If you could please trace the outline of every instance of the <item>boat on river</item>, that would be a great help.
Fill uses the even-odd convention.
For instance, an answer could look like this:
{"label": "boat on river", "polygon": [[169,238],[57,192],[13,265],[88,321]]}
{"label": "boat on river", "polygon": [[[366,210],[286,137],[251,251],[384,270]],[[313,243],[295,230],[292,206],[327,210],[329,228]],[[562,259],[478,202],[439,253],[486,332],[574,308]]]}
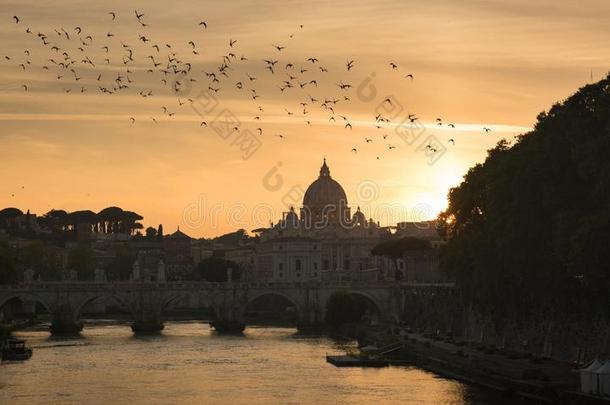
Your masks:
{"label": "boat on river", "polygon": [[19,339],[9,338],[4,341],[1,346],[1,352],[2,360],[16,361],[29,359],[32,355],[32,349],[26,346],[25,341]]}

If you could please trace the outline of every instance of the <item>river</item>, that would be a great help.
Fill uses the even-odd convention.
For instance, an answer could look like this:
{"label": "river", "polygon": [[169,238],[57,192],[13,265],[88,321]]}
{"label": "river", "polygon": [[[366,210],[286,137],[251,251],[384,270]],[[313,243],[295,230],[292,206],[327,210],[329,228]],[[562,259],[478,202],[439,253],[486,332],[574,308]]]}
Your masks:
{"label": "river", "polygon": [[340,352],[353,344],[339,343],[326,337],[301,336],[292,328],[268,327],[248,327],[242,336],[217,335],[207,324],[198,322],[167,322],[162,335],[135,337],[127,324],[99,321],[87,324],[80,338],[54,339],[42,328],[19,331],[16,336],[26,339],[34,349],[34,356],[26,362],[5,362],[0,365],[0,404],[250,404],[436,404],[476,405],[483,404],[516,404],[516,399],[506,399],[493,392],[468,386],[413,367],[392,367],[380,369],[354,368],[337,368],[325,362],[325,354]]}

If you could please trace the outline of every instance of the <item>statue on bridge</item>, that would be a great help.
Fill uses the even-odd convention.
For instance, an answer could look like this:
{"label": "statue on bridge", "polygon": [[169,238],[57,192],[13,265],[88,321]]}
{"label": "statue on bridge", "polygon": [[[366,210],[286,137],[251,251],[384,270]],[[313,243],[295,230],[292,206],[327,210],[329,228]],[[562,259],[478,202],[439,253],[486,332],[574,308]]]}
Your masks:
{"label": "statue on bridge", "polygon": [[132,268],[132,272],[131,277],[132,281],[139,281],[141,277],[140,273],[140,269],[139,262],[136,260],[133,265]]}
{"label": "statue on bridge", "polygon": [[68,272],[68,281],[78,281],[78,274],[76,270],[74,269],[70,269]]}
{"label": "statue on bridge", "polygon": [[24,271],[24,282],[27,284],[29,284],[33,282],[34,280],[34,271],[30,268],[29,268]]}
{"label": "statue on bridge", "polygon": [[157,280],[155,281],[163,283],[166,282],[166,278],[165,265],[162,259],[160,259],[157,266]]}
{"label": "statue on bridge", "polygon": [[99,267],[98,266],[95,270],[94,275],[94,281],[97,282],[106,282],[107,280],[106,274],[104,269]]}

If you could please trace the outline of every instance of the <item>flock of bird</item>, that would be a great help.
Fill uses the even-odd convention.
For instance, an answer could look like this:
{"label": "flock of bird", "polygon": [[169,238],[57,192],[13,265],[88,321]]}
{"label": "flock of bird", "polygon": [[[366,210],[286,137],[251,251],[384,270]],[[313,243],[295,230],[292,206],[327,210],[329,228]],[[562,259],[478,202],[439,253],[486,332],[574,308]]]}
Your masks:
{"label": "flock of bird", "polygon": [[[32,31],[19,16],[12,16],[14,24],[38,43],[37,50],[24,49],[21,55],[4,55],[5,62],[23,71],[36,71],[40,69],[62,84],[64,93],[98,92],[105,95],[136,94],[143,98],[152,98],[157,95],[154,86],[146,86],[152,81],[166,89],[175,99],[175,104],[159,105],[156,116],[149,117],[151,123],[159,125],[158,115],[172,120],[183,106],[196,102],[194,86],[220,97],[226,91],[237,91],[252,103],[252,122],[257,127],[252,129],[260,136],[266,134],[264,101],[266,97],[265,91],[279,91],[280,95],[290,92],[292,103],[296,98],[299,104],[289,104],[282,109],[287,116],[308,126],[315,124],[311,112],[314,108],[328,119],[327,124],[339,125],[349,132],[358,124],[342,111],[348,111],[354,85],[349,79],[349,74],[359,66],[355,59],[347,59],[339,72],[347,77],[337,83],[329,82],[329,67],[313,56],[300,60],[289,60],[283,57],[295,34],[288,35],[285,41],[270,44],[268,57],[251,61],[240,50],[240,41],[229,37],[224,55],[219,55],[218,61],[213,68],[199,71],[195,68],[203,51],[196,40],[185,41],[184,47],[189,50],[188,55],[179,55],[177,44],[153,39],[144,13],[134,10],[134,14],[122,16],[112,10],[107,13],[109,30],[102,36],[95,35],[84,26],[60,27],[46,33]],[[351,153],[358,153],[363,146],[374,142],[384,142],[386,150],[390,151],[398,147],[391,143],[390,130],[397,124],[382,114],[372,113],[370,121],[371,133],[359,141],[364,144],[349,145]],[[122,21],[138,24],[140,31],[127,38],[119,39],[112,29]],[[397,63],[391,61],[387,63],[388,75],[395,74],[401,80],[414,81],[415,75],[402,70]],[[276,86],[259,88],[260,78],[255,72],[262,72],[276,82]],[[208,29],[208,21],[197,21],[192,24],[203,36]],[[30,59],[35,51],[46,60],[41,67],[34,66]],[[455,128],[454,123],[445,124],[441,118],[436,118],[435,125]],[[134,125],[141,119],[136,115],[127,117],[130,125]],[[209,118],[203,117],[198,126],[208,128]],[[33,90],[33,84],[23,83],[21,87],[26,92]],[[238,73],[236,68],[242,64],[248,71],[244,74]],[[287,133],[271,133],[280,140],[287,137]],[[136,80],[136,75],[147,74],[147,80]],[[439,151],[430,143],[426,148],[433,153]],[[420,119],[410,113],[408,118],[412,123]],[[232,130],[236,132],[243,131],[243,127],[235,126]],[[388,98],[382,101],[392,106],[392,100]],[[451,138],[447,142],[455,146],[455,139]],[[316,95],[323,88],[324,96]],[[484,127],[484,132],[491,132],[490,128]],[[302,31],[304,25],[299,25],[297,30]]]}

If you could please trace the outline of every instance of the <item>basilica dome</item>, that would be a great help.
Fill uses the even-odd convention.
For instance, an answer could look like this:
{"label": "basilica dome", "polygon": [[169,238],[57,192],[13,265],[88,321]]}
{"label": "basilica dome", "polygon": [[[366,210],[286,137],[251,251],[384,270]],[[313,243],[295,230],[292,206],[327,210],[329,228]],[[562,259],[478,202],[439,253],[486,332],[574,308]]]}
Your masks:
{"label": "basilica dome", "polygon": [[304,207],[336,206],[337,207],[347,205],[347,199],[345,191],[338,182],[331,178],[329,169],[326,163],[325,159],[320,171],[319,179],[317,179],[309,186],[304,195],[303,202]]}

